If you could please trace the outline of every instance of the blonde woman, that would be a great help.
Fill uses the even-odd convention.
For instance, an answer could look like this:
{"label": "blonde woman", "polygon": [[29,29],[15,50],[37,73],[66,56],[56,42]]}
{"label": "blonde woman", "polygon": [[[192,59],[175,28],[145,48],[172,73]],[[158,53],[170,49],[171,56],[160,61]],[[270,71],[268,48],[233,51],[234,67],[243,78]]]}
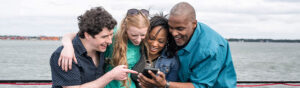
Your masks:
{"label": "blonde woman", "polygon": [[[148,11],[144,9],[140,10],[136,9],[129,9],[127,12],[126,17],[122,20],[119,31],[115,29],[115,31],[113,40],[113,44],[109,46],[106,52],[106,57],[111,58],[110,61],[110,65],[104,70],[109,71],[114,67],[120,65],[127,65],[130,70],[139,60],[141,56],[141,52],[139,51],[145,51],[140,49],[142,48],[140,47],[144,47],[143,42],[144,39],[146,35],[147,30],[150,24],[148,17],[149,13]],[[64,46],[65,46],[62,52],[58,63],[59,63],[63,70],[67,71],[71,69],[72,69],[72,61],[73,59],[76,64],[76,57],[74,57],[74,50],[71,43],[72,39],[77,35],[75,34],[67,34],[63,37],[62,41]],[[137,83],[136,85],[129,76],[128,80],[122,81],[122,82],[115,80],[109,83],[106,87],[107,88],[120,88],[125,87],[136,88]]]}

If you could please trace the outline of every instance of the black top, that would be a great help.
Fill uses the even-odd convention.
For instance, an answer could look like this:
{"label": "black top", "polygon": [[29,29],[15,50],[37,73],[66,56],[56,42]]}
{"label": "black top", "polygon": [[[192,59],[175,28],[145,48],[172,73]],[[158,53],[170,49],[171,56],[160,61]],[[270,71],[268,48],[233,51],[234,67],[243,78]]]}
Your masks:
{"label": "black top", "polygon": [[58,67],[58,60],[61,52],[63,48],[63,46],[60,46],[52,55],[50,61],[51,71],[52,75],[52,79],[53,85],[52,83],[52,88],[62,88],[62,86],[66,86],[79,85],[92,81],[98,78],[104,74],[104,53],[98,52],[100,58],[98,67],[95,66],[92,60],[92,58],[87,55],[87,52],[81,41],[77,35],[73,40],[72,43],[75,51],[75,55],[77,59],[78,63],[79,64],[74,64],[76,63],[72,62],[72,70],[70,70],[67,72],[63,71],[59,65]]}

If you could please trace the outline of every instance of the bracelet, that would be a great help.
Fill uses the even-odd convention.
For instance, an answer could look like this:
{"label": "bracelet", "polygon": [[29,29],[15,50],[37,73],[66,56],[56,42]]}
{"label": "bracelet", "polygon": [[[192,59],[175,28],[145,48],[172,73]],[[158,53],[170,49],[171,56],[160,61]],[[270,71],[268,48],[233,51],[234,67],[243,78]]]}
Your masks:
{"label": "bracelet", "polygon": [[169,81],[167,81],[165,88],[169,88],[170,84],[169,85]]}

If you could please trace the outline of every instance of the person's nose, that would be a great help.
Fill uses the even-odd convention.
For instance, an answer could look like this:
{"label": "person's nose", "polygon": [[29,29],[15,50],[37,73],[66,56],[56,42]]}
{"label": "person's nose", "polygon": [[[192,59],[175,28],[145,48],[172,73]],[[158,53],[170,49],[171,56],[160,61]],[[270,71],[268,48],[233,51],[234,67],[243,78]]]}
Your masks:
{"label": "person's nose", "polygon": [[157,41],[153,41],[151,45],[153,46],[151,47],[157,47],[158,46],[158,42]]}
{"label": "person's nose", "polygon": [[140,37],[139,35],[136,40],[137,43],[140,43],[142,39],[141,35]]}
{"label": "person's nose", "polygon": [[112,37],[114,36],[109,36],[106,42],[108,43],[108,45],[112,44]]}
{"label": "person's nose", "polygon": [[145,39],[145,36],[141,36],[141,40]]}
{"label": "person's nose", "polygon": [[172,34],[173,38],[174,37],[178,35],[178,31],[177,30],[173,30],[169,32]]}

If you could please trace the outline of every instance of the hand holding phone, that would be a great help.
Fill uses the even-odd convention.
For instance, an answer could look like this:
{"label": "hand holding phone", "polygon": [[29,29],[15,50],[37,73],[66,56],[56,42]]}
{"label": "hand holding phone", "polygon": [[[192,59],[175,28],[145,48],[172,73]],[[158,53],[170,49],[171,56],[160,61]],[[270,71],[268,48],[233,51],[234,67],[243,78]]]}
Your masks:
{"label": "hand holding phone", "polygon": [[153,74],[154,72],[155,76],[159,70],[160,69],[154,68],[145,68],[142,73],[142,74],[148,78],[152,79],[152,77],[148,72],[148,70],[152,71]]}

